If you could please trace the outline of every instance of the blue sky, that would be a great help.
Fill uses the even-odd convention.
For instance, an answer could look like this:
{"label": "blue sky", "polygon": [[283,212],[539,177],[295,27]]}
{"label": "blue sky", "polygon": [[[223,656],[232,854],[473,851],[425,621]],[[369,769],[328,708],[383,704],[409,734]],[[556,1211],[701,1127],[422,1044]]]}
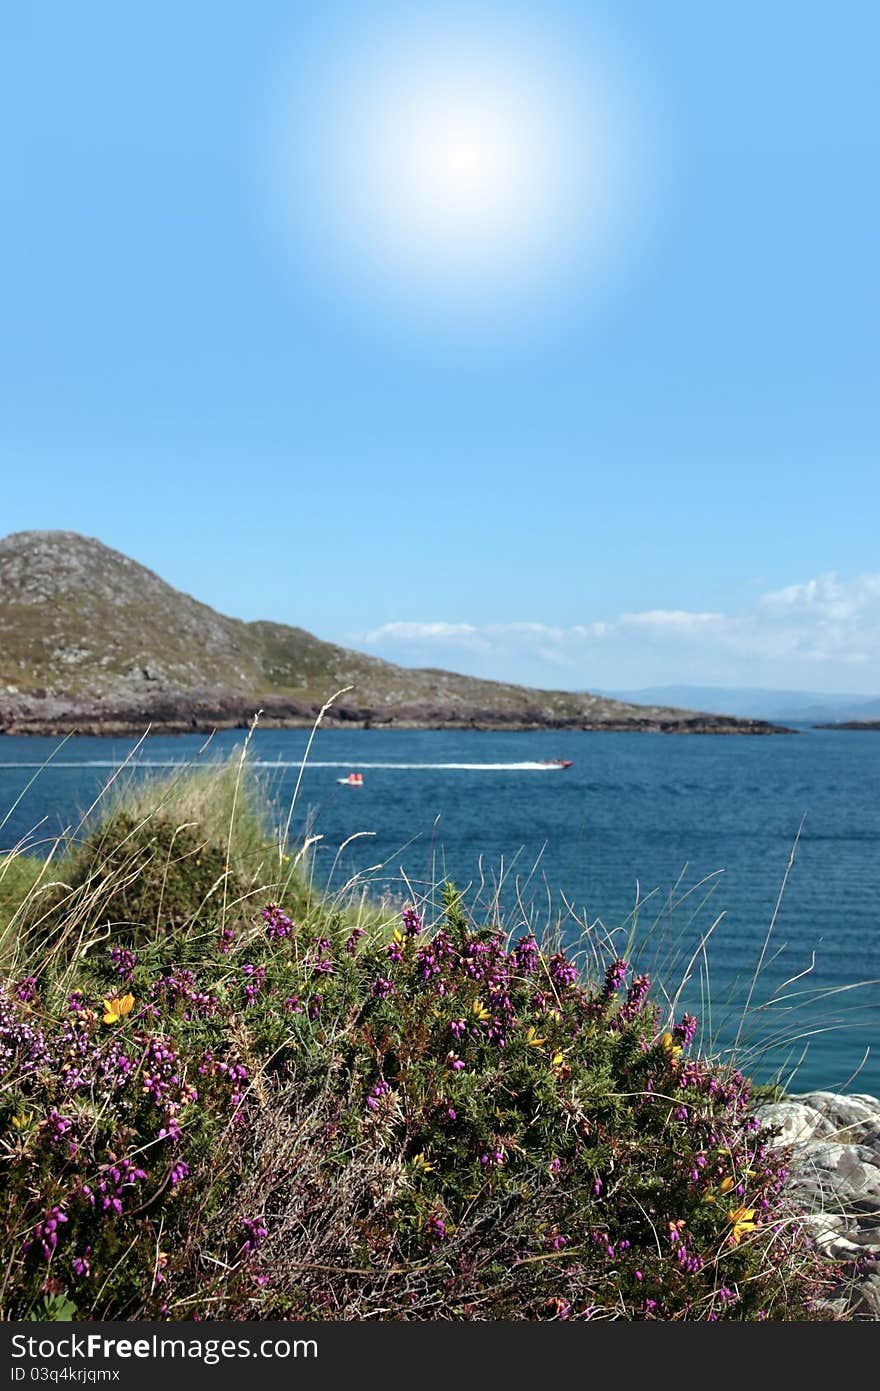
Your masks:
{"label": "blue sky", "polygon": [[[243,618],[271,617],[386,657],[571,689],[679,681],[876,692],[880,687],[878,289],[880,125],[875,91],[880,12],[872,3],[622,3],[279,3],[128,6],[55,2],[14,7],[3,23],[0,87],[2,336],[0,340],[0,530],[58,527],[94,534],[215,607]],[[608,93],[595,134],[613,185],[611,221],[594,231],[581,128],[548,150],[557,184],[532,183],[534,247],[517,263],[504,220],[481,223],[473,257],[456,206],[444,206],[435,245],[400,232],[396,185],[398,146],[331,82],[341,59],[420,86],[429,34],[442,31],[441,58],[496,86],[513,64],[512,90],[552,104],[567,82]],[[322,130],[328,112],[361,143],[347,166]],[[349,186],[373,137],[389,181]],[[345,224],[337,240],[318,204],[330,187]],[[432,180],[431,152],[407,178]]]}

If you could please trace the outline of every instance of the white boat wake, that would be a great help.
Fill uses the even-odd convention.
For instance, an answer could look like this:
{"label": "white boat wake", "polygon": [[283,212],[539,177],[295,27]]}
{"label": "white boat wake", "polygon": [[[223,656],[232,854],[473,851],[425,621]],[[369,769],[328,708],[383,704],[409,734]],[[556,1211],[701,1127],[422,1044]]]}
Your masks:
{"label": "white boat wake", "polygon": [[[350,769],[353,765],[360,769],[407,771],[520,771],[541,772],[558,771],[564,766],[560,763],[533,761],[481,763],[454,762],[427,763],[340,761],[307,760],[306,769]],[[143,759],[130,761],[126,764],[124,760],[98,760],[31,762],[0,762],[0,770],[61,769],[68,770],[83,769],[102,769],[115,770],[125,766],[135,769],[169,769],[207,766],[203,763],[189,765],[186,761]],[[302,766],[302,760],[259,760],[251,759],[248,766],[264,769],[299,770]]]}

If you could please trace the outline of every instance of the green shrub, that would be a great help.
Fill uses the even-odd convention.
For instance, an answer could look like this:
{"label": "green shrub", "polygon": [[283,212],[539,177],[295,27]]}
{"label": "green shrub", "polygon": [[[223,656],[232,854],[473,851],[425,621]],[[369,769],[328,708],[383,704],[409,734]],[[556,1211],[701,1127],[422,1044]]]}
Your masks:
{"label": "green shrub", "polygon": [[393,931],[375,914],[365,930],[290,880],[284,904],[257,902],[245,877],[219,897],[210,887],[226,874],[228,846],[193,829],[130,825],[116,817],[116,841],[82,853],[73,893],[82,925],[84,893],[97,872],[111,885],[86,933],[79,926],[68,952],[44,951],[5,977],[0,998],[0,1134],[2,1138],[2,1305],[8,1318],[43,1317],[50,1304],[88,1318],[788,1319],[814,1317],[821,1286],[815,1258],[785,1200],[783,1162],[751,1113],[746,1078],[692,1054],[695,1020],[663,1020],[651,1001],[648,981],[611,960],[603,979],[586,980],[566,955],[472,922],[451,886],[439,921],[427,927],[414,907],[405,908]]}

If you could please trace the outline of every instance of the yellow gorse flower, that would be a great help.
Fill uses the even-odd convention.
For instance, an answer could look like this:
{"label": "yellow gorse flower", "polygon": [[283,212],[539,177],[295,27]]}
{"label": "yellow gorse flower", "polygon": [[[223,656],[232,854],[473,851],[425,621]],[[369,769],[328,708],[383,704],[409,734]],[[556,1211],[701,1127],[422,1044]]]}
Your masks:
{"label": "yellow gorse flower", "polygon": [[728,1193],[734,1186],[734,1181],[732,1177],[728,1176],[721,1181],[719,1188],[720,1193]]}
{"label": "yellow gorse flower", "polygon": [[491,1014],[480,999],[474,999],[472,1006],[472,1011],[477,1020],[481,1022],[487,1021],[491,1018]]}
{"label": "yellow gorse flower", "polygon": [[732,1228],[729,1239],[732,1245],[738,1244],[741,1239],[756,1227],[755,1210],[741,1206],[728,1212],[728,1219]]}
{"label": "yellow gorse flower", "polygon": [[538,1037],[536,1029],[531,1025],[526,1032],[526,1041],[529,1046],[534,1047],[539,1047],[545,1044],[546,1040],[542,1037]]}
{"label": "yellow gorse flower", "polygon": [[560,1068],[564,1063],[564,1054],[561,1050],[554,1053],[551,1060],[551,1064],[553,1068]]}
{"label": "yellow gorse flower", "polygon": [[22,1112],[13,1116],[11,1122],[13,1129],[20,1132],[29,1128],[34,1119],[33,1113]]}
{"label": "yellow gorse flower", "polygon": [[115,1024],[130,1013],[135,1003],[134,997],[130,992],[123,996],[106,998],[103,1002],[105,1011],[103,1018],[104,1024]]}
{"label": "yellow gorse flower", "polygon": [[672,1056],[676,1056],[682,1053],[682,1046],[677,1043],[672,1033],[667,1031],[661,1035],[659,1041],[664,1050]]}
{"label": "yellow gorse flower", "polygon": [[434,1171],[434,1166],[427,1158],[424,1152],[419,1152],[413,1156],[411,1163],[413,1167],[420,1172],[425,1173],[429,1173]]}

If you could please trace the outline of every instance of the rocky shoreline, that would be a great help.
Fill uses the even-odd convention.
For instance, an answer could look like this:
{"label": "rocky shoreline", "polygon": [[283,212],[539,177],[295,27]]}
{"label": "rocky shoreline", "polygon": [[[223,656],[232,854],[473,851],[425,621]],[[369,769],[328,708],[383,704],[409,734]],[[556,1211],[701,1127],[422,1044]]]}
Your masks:
{"label": "rocky shoreline", "polygon": [[834,1312],[848,1319],[880,1320],[880,1099],[866,1094],[841,1095],[817,1090],[759,1107],[758,1114],[763,1123],[781,1128],[775,1144],[791,1151],[789,1196],[818,1249],[834,1267],[838,1285],[828,1302]]}
{"label": "rocky shoreline", "polygon": [[[105,701],[34,692],[13,698],[0,696],[0,734],[64,736],[71,733],[112,736],[139,735],[149,726],[154,733],[210,732],[215,730],[247,728],[259,709],[261,728],[310,728],[322,710],[319,702],[298,702],[274,695],[252,700],[215,691],[198,695],[162,692],[143,699]],[[413,703],[390,704],[379,707],[335,702],[322,721],[324,728],[505,731],[566,730],[671,734],[786,734],[795,732],[763,721],[699,713],[648,713],[642,716],[594,718],[582,715],[561,715],[539,708],[515,711],[497,710],[478,706]]]}

